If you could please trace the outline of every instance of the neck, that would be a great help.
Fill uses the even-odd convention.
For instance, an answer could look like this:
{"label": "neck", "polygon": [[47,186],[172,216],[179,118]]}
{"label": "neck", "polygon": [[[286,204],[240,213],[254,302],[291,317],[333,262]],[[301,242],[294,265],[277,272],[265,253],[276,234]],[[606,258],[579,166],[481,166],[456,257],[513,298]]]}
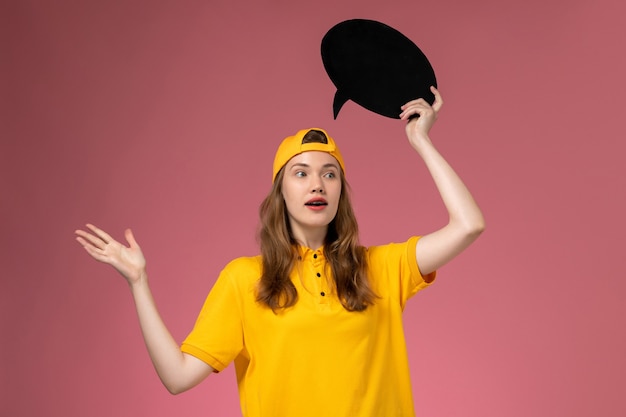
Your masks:
{"label": "neck", "polygon": [[292,228],[293,237],[300,245],[315,250],[319,248],[324,244],[327,232],[327,227],[322,228],[314,228],[305,230],[301,228],[296,229]]}

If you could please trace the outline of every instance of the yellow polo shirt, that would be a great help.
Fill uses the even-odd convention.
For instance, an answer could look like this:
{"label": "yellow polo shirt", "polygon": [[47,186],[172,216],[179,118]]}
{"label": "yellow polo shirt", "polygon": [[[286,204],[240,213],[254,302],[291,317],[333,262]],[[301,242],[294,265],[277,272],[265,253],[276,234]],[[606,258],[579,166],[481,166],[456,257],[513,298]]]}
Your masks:
{"label": "yellow polo shirt", "polygon": [[363,312],[347,312],[337,298],[330,270],[322,251],[301,248],[299,260],[290,277],[300,295],[295,306],[277,314],[255,301],[255,290],[262,268],[260,257],[237,258],[224,268],[204,304],[194,328],[182,345],[182,351],[197,357],[220,372],[234,360],[237,377],[242,413],[246,417],[402,417],[415,416],[402,320],[402,312],[407,300],[434,279],[434,273],[426,280],[420,274],[415,256],[416,236],[404,243],[371,247],[367,250],[369,270],[368,275],[373,289],[380,298]]}

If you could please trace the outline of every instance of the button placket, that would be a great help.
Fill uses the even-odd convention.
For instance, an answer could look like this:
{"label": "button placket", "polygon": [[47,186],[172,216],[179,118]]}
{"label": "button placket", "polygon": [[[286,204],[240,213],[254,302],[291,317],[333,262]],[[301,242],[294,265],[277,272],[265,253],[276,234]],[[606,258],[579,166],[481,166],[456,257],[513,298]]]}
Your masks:
{"label": "button placket", "polygon": [[[324,286],[325,282],[324,280],[319,280],[319,286],[321,290],[320,293],[321,296],[324,297],[326,296],[325,285]],[[316,275],[318,279],[321,278],[321,273],[317,271]]]}
{"label": "button placket", "polygon": [[319,300],[320,304],[328,304],[328,297],[327,299],[328,292],[326,288],[326,284],[325,280],[321,279],[322,275],[321,271],[324,266],[324,262],[321,255],[317,252],[312,255],[312,259],[313,257],[312,263],[315,270],[315,274],[319,290]]}

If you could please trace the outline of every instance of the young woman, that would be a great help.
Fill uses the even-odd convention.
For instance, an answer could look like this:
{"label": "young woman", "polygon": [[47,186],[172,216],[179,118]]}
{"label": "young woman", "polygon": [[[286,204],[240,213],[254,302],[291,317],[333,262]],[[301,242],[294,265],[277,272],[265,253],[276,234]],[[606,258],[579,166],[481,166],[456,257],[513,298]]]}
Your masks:
{"label": "young woman", "polygon": [[357,224],[350,204],[343,159],[333,139],[323,129],[305,129],[285,139],[276,152],[272,190],[261,205],[261,256],[235,259],[225,267],[207,298],[194,328],[180,347],[173,338],[160,317],[149,288],[145,260],[131,230],[125,232],[127,247],[93,225],[87,225],[88,231],[76,230],[77,239],[94,259],[112,265],[128,281],[137,309],[140,325],[149,353],[159,377],[170,392],[179,393],[192,388],[213,372],[220,372],[232,361],[235,365],[243,415],[251,417],[353,416],[414,416],[413,403],[402,323],[402,311],[408,298],[434,281],[436,270],[469,246],[485,228],[482,213],[462,181],[430,142],[428,134],[443,104],[439,92],[432,88],[436,98],[432,106],[420,98],[402,106],[401,119],[407,121],[406,131],[410,144],[422,158],[434,180],[449,214],[449,223],[436,232],[401,243],[365,248],[359,245]]}

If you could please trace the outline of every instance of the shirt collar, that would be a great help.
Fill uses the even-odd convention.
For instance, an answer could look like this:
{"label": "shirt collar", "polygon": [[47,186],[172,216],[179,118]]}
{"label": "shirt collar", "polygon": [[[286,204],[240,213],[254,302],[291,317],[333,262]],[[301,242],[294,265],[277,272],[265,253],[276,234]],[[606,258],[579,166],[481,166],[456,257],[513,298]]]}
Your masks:
{"label": "shirt collar", "polygon": [[298,256],[298,260],[305,261],[310,260],[315,260],[319,261],[324,259],[324,248],[323,246],[315,250],[301,245],[297,245],[296,250]]}

